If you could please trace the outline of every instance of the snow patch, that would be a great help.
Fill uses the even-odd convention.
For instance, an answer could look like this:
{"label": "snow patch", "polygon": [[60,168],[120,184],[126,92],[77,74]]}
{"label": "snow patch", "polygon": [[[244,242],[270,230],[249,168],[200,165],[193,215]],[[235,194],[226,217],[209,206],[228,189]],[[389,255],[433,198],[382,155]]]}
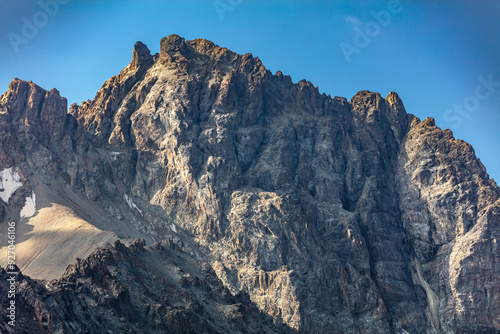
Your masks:
{"label": "snow patch", "polygon": [[23,220],[23,219],[32,217],[36,212],[36,196],[34,190],[31,197],[26,197],[25,205],[24,206],[20,213],[20,219]]}
{"label": "snow patch", "polygon": [[130,198],[126,193],[124,196],[125,200],[130,208],[132,209],[136,209],[142,216],[143,214],[142,210],[139,209],[135,203],[133,203],[132,198]]}
{"label": "snow patch", "polygon": [[4,202],[8,204],[9,200],[14,192],[23,185],[20,181],[20,177],[17,172],[13,172],[11,167],[0,171],[0,197]]}

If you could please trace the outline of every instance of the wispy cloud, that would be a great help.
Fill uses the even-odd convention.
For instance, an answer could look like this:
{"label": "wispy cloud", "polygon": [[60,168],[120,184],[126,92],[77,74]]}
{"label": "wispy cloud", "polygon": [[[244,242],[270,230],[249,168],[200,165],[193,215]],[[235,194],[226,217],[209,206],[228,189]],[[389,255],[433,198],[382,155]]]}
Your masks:
{"label": "wispy cloud", "polygon": [[362,23],[362,21],[357,18],[353,16],[345,16],[344,18],[346,22],[347,22],[354,25],[361,25]]}

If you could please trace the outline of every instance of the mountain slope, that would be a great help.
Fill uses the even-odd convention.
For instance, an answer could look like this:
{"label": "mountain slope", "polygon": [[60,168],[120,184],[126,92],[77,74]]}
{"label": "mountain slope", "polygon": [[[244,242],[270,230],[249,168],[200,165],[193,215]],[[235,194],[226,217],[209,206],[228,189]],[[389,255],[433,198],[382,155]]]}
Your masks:
{"label": "mountain slope", "polygon": [[[16,277],[19,283],[18,316],[17,331],[12,331],[4,314],[0,327],[3,333],[138,333],[294,333],[285,326],[274,326],[270,316],[262,313],[249,300],[248,295],[241,293],[233,296],[221,283],[210,266],[181,251],[175,241],[168,240],[145,247],[143,241],[134,243],[129,248],[117,240],[113,246],[108,244],[97,250],[85,260],[78,259],[77,263],[69,267],[60,279],[52,281],[45,286],[21,274]],[[0,286],[3,300],[7,294],[6,273],[1,268],[2,282]]]}
{"label": "mountain slope", "polygon": [[[396,92],[385,97],[363,90],[350,99],[326,96],[305,80],[295,84],[280,72],[273,75],[252,54],[239,55],[205,40],[186,41],[175,34],[161,40],[161,53],[153,56],[140,41],[134,47],[132,62],[119,74],[106,82],[92,101],[72,105],[65,115],[65,102],[54,89],[48,93],[33,84],[15,80],[0,100],[1,143],[0,169],[14,168],[24,183],[1,208],[6,220],[19,219],[19,212],[32,190],[48,204],[58,203],[101,232],[97,246],[113,239],[145,238],[146,243],[175,238],[181,242],[183,252],[212,268],[218,279],[232,295],[249,294],[245,304],[269,315],[280,329],[312,333],[373,333],[406,331],[412,333],[500,331],[498,248],[500,193],[469,145],[454,139],[450,131],[437,128],[432,119],[422,121],[407,113]],[[70,256],[62,260],[60,251],[46,247],[37,250],[69,264],[90,250],[75,246]],[[55,278],[31,268],[20,259],[19,267],[36,279]],[[33,224],[35,238],[42,210],[20,224]],[[72,233],[71,242],[89,243],[89,235]],[[128,284],[137,273],[129,272],[124,284]],[[267,326],[263,316],[261,326]]]}

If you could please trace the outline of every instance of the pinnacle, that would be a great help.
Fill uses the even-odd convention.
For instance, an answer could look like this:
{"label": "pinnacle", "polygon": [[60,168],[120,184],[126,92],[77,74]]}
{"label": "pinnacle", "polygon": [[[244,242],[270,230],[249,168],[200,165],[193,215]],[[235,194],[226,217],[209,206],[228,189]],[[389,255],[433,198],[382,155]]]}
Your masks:
{"label": "pinnacle", "polygon": [[133,53],[133,58],[132,63],[135,69],[136,68],[140,68],[144,66],[146,66],[152,63],[153,59],[153,58],[148,47],[144,44],[139,41],[135,43]]}

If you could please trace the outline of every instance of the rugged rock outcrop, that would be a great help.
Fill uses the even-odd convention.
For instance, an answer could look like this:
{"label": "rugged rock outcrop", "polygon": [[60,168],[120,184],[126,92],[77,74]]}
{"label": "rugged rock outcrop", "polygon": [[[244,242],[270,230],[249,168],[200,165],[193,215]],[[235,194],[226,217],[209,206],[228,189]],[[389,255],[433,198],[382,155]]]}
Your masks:
{"label": "rugged rock outcrop", "polygon": [[[489,178],[483,165],[475,156],[473,148],[468,144],[460,140],[455,140],[450,130],[442,131],[435,126],[433,118],[421,122],[415,118],[402,146],[397,172],[397,179],[400,189],[400,204],[403,225],[408,234],[413,253],[413,274],[416,278],[416,282],[426,289],[428,299],[435,300],[427,306],[427,312],[435,325],[440,324],[444,332],[487,332],[499,329],[500,305],[498,299],[500,294],[499,273],[500,253],[497,245],[499,234],[500,211],[499,190],[495,182]],[[428,278],[428,283],[421,284],[422,278]]]}
{"label": "rugged rock outcrop", "polygon": [[[25,322],[54,334],[60,328],[71,332],[127,328],[140,332],[142,324],[151,322],[150,332],[164,328],[230,332],[297,331],[307,333],[478,333],[500,331],[500,292],[498,240],[500,212],[500,191],[468,144],[454,139],[451,131],[438,129],[431,118],[421,121],[407,112],[396,92],[385,97],[363,90],[351,99],[327,96],[305,80],[295,84],[280,72],[273,75],[252,54],[240,55],[205,40],[186,41],[175,34],[161,40],[161,53],[153,56],[140,41],[134,47],[132,62],[119,74],[106,82],[92,101],[72,105],[66,115],[65,102],[55,90],[47,92],[31,83],[13,80],[8,92],[0,97],[0,169],[14,167],[25,184],[12,196],[12,202],[0,204],[5,220],[16,219],[25,197],[32,189],[49,204],[58,199],[89,223],[122,239],[143,237],[148,244],[163,240],[179,240],[186,272],[198,283],[182,290],[182,308],[173,302],[179,292],[142,277],[149,267],[162,271],[165,280],[176,280],[176,274],[167,270],[176,263],[169,251],[154,255],[158,246],[104,247],[65,271],[64,276],[45,285],[37,281],[26,300],[30,312],[37,312],[36,301],[54,297],[58,303],[45,303],[42,309],[54,319],[48,328],[40,317]],[[78,301],[93,327],[85,327],[78,313],[70,313],[68,304]],[[92,318],[110,308],[114,311],[100,320]],[[158,304],[158,321],[148,317]],[[30,267],[19,264],[29,276]],[[78,282],[79,289],[67,288]],[[225,310],[218,315],[217,304]],[[133,268],[138,261],[142,271]]]}
{"label": "rugged rock outcrop", "polygon": [[[94,252],[85,260],[78,259],[75,265],[69,266],[61,278],[44,285],[19,273],[15,275],[18,283],[17,312],[17,324],[15,329],[7,324],[9,320],[2,312],[0,328],[3,333],[172,333],[294,333],[288,326],[275,326],[270,316],[258,310],[245,293],[231,294],[217,277],[211,266],[179,250],[179,240],[168,239],[145,248],[144,240],[139,240],[127,247],[117,240],[113,246],[108,244]],[[2,268],[0,272],[1,279],[0,288],[3,305],[7,304],[8,278],[12,276]]]}

